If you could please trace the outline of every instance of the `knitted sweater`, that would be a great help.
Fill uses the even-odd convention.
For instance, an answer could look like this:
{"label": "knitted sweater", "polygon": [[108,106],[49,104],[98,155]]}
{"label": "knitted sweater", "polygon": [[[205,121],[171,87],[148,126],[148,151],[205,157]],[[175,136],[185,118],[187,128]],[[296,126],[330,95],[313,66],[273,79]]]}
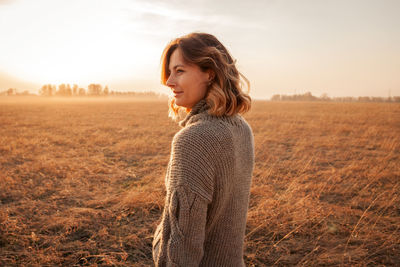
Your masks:
{"label": "knitted sweater", "polygon": [[243,253],[244,238],[254,160],[254,143],[252,130],[241,115],[219,117],[208,114],[206,101],[202,98],[192,109],[185,119],[180,122],[181,129],[173,138],[171,149],[171,154],[165,178],[166,193],[165,204],[160,222],[155,231],[152,245],[153,259],[156,266],[227,266],[231,267],[244,266]]}

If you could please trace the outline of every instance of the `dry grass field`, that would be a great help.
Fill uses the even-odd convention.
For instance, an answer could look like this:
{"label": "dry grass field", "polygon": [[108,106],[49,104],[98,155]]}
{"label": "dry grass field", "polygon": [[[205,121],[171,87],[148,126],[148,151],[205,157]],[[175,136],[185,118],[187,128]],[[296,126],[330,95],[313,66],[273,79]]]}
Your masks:
{"label": "dry grass field", "polygon": [[[168,119],[166,102],[161,100],[109,99],[74,99],[2,97],[0,104],[0,266],[152,266],[151,249],[152,236],[164,205],[164,176],[169,156],[171,139],[180,126]],[[264,102],[258,101],[245,117],[253,129],[255,138],[256,160],[252,185],[245,244],[245,263],[249,266],[400,266],[400,104],[284,102]]]}

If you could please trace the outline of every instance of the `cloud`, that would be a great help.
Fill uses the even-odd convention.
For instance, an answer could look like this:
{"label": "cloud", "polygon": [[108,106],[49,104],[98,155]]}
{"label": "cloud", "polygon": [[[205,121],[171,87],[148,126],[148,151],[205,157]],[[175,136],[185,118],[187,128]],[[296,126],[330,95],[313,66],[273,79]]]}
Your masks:
{"label": "cloud", "polygon": [[177,0],[172,0],[168,2],[157,0],[151,2],[139,0],[134,2],[129,11],[132,15],[132,21],[136,24],[137,28],[147,29],[150,34],[157,32],[162,34],[162,32],[169,32],[169,36],[173,32],[186,32],[196,30],[206,30],[210,29],[214,30],[233,29],[239,30],[254,29],[263,29],[264,24],[259,22],[265,17],[264,11],[273,1],[266,3],[263,1],[252,1],[250,4],[246,2],[231,4],[231,2],[225,1],[214,2],[209,0],[198,1],[190,0],[185,1]]}
{"label": "cloud", "polygon": [[17,2],[17,0],[0,0],[0,5],[6,5],[10,4],[14,2]]}

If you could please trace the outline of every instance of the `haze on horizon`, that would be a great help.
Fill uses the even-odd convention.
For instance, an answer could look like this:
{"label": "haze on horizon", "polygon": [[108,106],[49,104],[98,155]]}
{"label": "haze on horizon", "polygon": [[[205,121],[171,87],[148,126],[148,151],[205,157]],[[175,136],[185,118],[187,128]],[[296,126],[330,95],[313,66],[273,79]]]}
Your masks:
{"label": "haze on horizon", "polygon": [[318,97],[325,92],[330,96],[400,96],[400,0],[343,0],[329,1],[307,0],[300,1],[292,0],[215,1],[209,0],[164,1],[128,0],[55,0],[0,0],[0,92],[14,87],[20,91],[27,90],[37,93],[42,84],[74,83],[84,87],[91,83],[99,83],[117,91],[151,91],[169,93],[168,89],[160,84],[160,56],[165,45],[173,38],[195,31],[209,32],[222,41],[237,60],[238,69],[251,81],[251,97],[267,99],[274,94],[287,94],[311,92]]}

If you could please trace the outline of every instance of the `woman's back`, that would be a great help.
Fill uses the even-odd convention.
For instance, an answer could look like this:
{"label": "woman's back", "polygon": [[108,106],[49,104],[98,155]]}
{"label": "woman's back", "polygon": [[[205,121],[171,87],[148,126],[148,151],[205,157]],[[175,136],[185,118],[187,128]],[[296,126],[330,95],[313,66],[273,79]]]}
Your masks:
{"label": "woman's back", "polygon": [[171,257],[170,261],[182,266],[191,266],[195,261],[196,256],[182,257],[182,250],[189,254],[197,254],[200,266],[243,266],[243,245],[249,196],[254,160],[254,152],[253,135],[251,129],[247,123],[240,115],[216,117],[208,114],[206,102],[202,99],[192,110],[181,124],[184,128],[176,134],[173,141],[170,161],[166,177],[167,198],[166,205],[171,206],[170,213],[163,213],[163,220],[167,220],[174,225],[165,224],[158,237],[161,240],[175,234],[179,237],[175,241],[165,245],[162,249],[169,251],[166,256]]}

